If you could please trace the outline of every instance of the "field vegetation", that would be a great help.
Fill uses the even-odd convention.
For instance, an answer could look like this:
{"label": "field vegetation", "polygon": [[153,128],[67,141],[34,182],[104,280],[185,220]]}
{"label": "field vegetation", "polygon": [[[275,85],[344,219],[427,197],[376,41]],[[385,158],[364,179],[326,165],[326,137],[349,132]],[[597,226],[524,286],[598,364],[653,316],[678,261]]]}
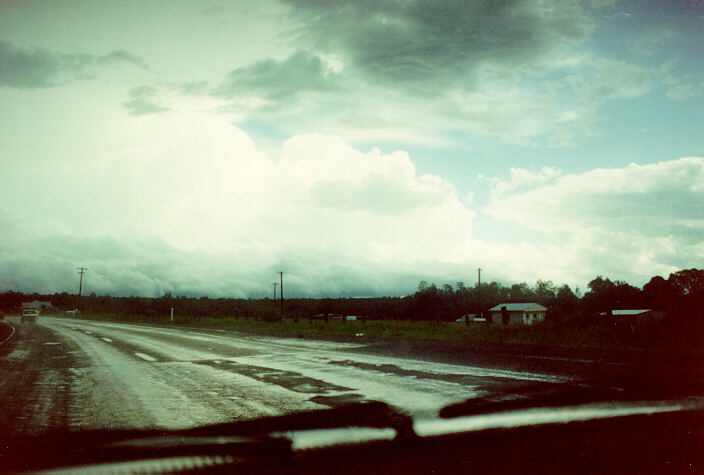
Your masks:
{"label": "field vegetation", "polygon": [[249,318],[217,317],[175,316],[172,323],[168,317],[150,317],[143,315],[97,314],[93,315],[82,314],[80,318],[93,320],[145,324],[169,325],[222,330],[259,335],[365,343],[403,341],[421,343],[425,341],[456,344],[499,344],[532,345],[578,349],[624,350],[642,352],[688,354],[704,356],[704,325],[700,322],[689,322],[674,326],[668,322],[656,322],[633,329],[625,326],[571,322],[548,322],[531,326],[511,325],[507,326],[473,323],[467,326],[463,323],[426,321],[391,320],[343,321],[336,319],[310,321],[286,319],[282,322]]}
{"label": "field vegetation", "polygon": [[[550,282],[538,280],[534,286],[523,283],[506,286],[493,282],[467,288],[462,282],[440,287],[421,281],[415,294],[402,297],[303,299],[285,299],[283,320],[280,302],[272,299],[239,299],[175,296],[167,294],[159,298],[99,296],[94,294],[80,298],[66,293],[47,295],[26,295],[10,291],[0,295],[0,308],[10,312],[29,300],[49,301],[57,312],[80,308],[79,318],[137,323],[190,326],[287,337],[352,341],[380,341],[451,342],[455,344],[489,343],[535,345],[553,347],[632,350],[644,352],[704,355],[704,270],[690,269],[671,274],[668,279],[655,276],[641,289],[622,282],[598,276],[590,282],[584,295],[566,285],[557,287]],[[455,322],[465,314],[477,314],[503,302],[537,302],[549,308],[546,322],[532,326]],[[619,325],[605,316],[614,309],[657,309],[665,314],[664,320],[641,325]],[[174,308],[174,321],[169,315]],[[343,322],[341,316],[350,316]]]}

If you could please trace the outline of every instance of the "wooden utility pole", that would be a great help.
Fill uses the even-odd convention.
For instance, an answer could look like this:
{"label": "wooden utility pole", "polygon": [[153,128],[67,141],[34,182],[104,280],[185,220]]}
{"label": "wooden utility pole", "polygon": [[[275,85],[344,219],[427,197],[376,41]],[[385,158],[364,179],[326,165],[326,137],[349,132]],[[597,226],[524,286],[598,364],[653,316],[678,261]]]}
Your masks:
{"label": "wooden utility pole", "polygon": [[283,271],[279,271],[280,277],[280,320],[283,321],[284,315],[284,307],[283,286]]}
{"label": "wooden utility pole", "polygon": [[77,309],[80,314],[80,309],[81,305],[80,305],[82,290],[82,283],[83,275],[84,273],[87,269],[83,267],[78,267],[80,268],[77,268],[79,275],[80,273],[79,288],[78,301],[77,305],[78,307]]}
{"label": "wooden utility pole", "polygon": [[276,299],[276,288],[278,284],[278,283],[274,282],[273,284],[274,288],[273,298],[275,302]]}
{"label": "wooden utility pole", "polygon": [[477,288],[478,298],[478,312],[480,319],[482,316],[481,295],[481,268],[478,268],[478,284]]}
{"label": "wooden utility pole", "polygon": [[82,289],[82,281],[83,275],[84,273],[87,269],[83,267],[78,267],[80,268],[77,268],[79,275],[80,273],[79,288],[79,295],[78,293],[79,298],[81,297]]}

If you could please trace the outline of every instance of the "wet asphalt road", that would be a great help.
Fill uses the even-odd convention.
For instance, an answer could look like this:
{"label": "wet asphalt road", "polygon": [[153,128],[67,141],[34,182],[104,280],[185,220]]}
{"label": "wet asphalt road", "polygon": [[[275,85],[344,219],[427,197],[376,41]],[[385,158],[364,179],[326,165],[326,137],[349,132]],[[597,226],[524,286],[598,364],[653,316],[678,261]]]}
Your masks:
{"label": "wet asphalt road", "polygon": [[548,354],[513,354],[509,351],[468,354],[430,349],[426,352],[407,348],[278,338],[227,333],[222,331],[155,327],[94,322],[41,316],[38,322],[21,324],[17,318],[5,319],[17,329],[14,337],[0,348],[0,425],[11,434],[41,434],[51,429],[160,428],[173,429],[310,410],[358,400],[381,400],[417,416],[431,416],[444,406],[477,397],[505,397],[554,391],[561,388],[607,387],[620,389],[639,384],[644,392],[666,388],[670,393],[664,397],[680,397],[700,391],[701,371],[696,367],[688,369],[649,365]]}

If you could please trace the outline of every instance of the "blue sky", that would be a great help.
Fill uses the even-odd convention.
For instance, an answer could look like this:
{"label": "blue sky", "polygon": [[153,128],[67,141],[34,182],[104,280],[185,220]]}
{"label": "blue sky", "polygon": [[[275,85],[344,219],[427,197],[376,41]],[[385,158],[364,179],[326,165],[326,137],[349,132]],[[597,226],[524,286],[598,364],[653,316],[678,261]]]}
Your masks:
{"label": "blue sky", "polygon": [[285,270],[291,294],[305,296],[403,295],[413,291],[418,281],[473,283],[479,266],[487,279],[508,283],[541,279],[583,288],[596,274],[641,285],[652,276],[704,265],[704,55],[704,4],[700,1],[585,1],[429,2],[413,1],[267,1],[130,2],[3,2],[0,6],[0,109],[3,177],[0,198],[0,290],[75,291],[75,267],[87,266],[86,288],[99,294],[267,296],[278,270]]}

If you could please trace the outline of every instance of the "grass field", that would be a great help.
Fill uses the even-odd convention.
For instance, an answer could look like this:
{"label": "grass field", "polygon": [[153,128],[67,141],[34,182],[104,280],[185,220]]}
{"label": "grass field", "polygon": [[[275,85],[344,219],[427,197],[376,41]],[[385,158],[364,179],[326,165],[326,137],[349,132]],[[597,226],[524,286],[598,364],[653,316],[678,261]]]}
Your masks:
{"label": "grass field", "polygon": [[287,318],[283,322],[246,319],[175,316],[173,324],[167,316],[117,315],[82,315],[83,319],[132,323],[141,323],[223,329],[252,334],[313,339],[368,342],[393,340],[446,342],[454,344],[492,343],[536,345],[570,348],[598,349],[680,354],[704,355],[704,326],[697,325],[674,326],[660,323],[636,329],[598,325],[573,324],[524,326],[512,326],[473,324],[399,321],[349,321],[345,323],[335,319],[329,322],[300,320],[296,322]]}

